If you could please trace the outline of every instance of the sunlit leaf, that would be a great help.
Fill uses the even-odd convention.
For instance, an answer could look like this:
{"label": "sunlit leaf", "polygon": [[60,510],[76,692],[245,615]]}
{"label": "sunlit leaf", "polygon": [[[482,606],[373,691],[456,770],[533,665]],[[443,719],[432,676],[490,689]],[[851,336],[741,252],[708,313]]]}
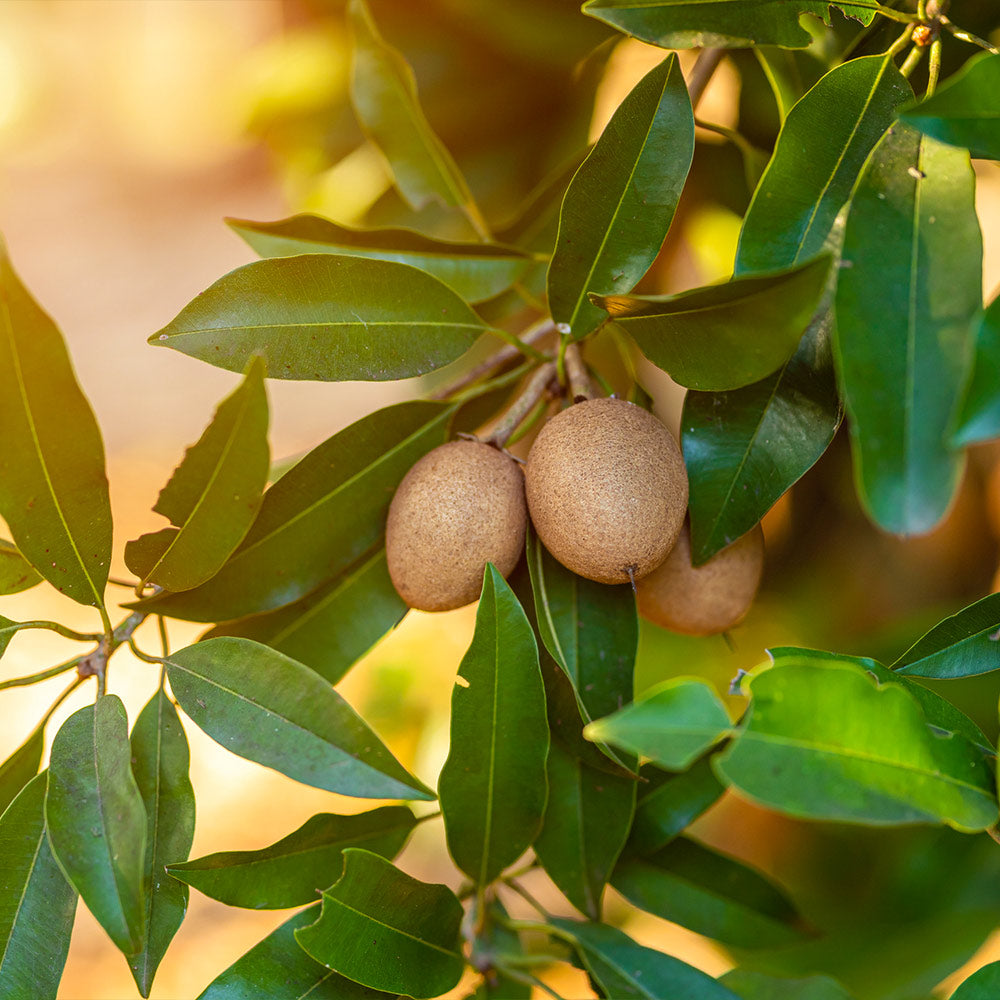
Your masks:
{"label": "sunlit leaf", "polygon": [[41,581],[41,577],[31,566],[12,543],[0,539],[0,596],[11,595],[31,588]]}
{"label": "sunlit leaf", "polygon": [[980,317],[976,331],[973,362],[964,389],[957,420],[957,429],[952,440],[957,445],[965,445],[1000,437],[1000,384],[995,376],[1000,367],[1000,296],[996,296]]}

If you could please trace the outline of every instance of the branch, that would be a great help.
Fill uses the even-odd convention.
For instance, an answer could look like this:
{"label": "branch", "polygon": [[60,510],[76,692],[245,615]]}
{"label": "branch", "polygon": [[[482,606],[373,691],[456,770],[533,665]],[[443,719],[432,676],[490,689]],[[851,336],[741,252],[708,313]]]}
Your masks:
{"label": "branch", "polygon": [[525,385],[523,390],[501,417],[497,425],[486,441],[502,449],[517,428],[546,394],[556,375],[556,367],[554,362],[550,361],[538,368]]}
{"label": "branch", "polygon": [[692,108],[696,109],[712,76],[725,56],[725,50],[718,48],[705,48],[700,51],[687,82]]}

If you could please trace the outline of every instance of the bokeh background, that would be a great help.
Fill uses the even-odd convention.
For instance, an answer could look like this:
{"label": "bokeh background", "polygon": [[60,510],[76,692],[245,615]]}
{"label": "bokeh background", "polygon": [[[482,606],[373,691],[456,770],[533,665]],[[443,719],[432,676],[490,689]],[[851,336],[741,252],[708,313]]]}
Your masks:
{"label": "bokeh background", "polygon": [[[348,224],[407,224],[462,238],[464,222],[433,208],[413,216],[393,192],[389,174],[355,125],[346,97],[350,56],[341,3],[314,0],[6,0],[0,4],[0,226],[21,277],[60,325],[105,434],[116,524],[116,573],[125,541],[160,525],[149,509],[170,472],[238,378],[145,342],[201,289],[254,256],[221,222],[225,215],[270,221],[306,209]],[[1000,451],[987,445],[974,452],[953,514],[932,536],[906,542],[880,534],[865,521],[855,501],[843,433],[824,460],[766,519],[769,564],[761,597],[732,641],[681,639],[647,625],[642,633],[636,690],[682,673],[708,676],[723,693],[737,670],[759,662],[767,645],[796,643],[892,659],[934,621],[995,588],[1000,532]],[[455,154],[491,221],[508,219],[533,186],[599,132],[615,105],[663,52],[615,37],[567,0],[370,0],[385,35],[411,58],[430,120]],[[881,831],[791,822],[727,796],[696,824],[697,836],[774,874],[829,935],[799,958],[801,969],[828,968],[862,992],[903,1000],[946,994],[962,973],[1000,954],[1000,846],[929,827]],[[472,632],[473,608],[441,615],[412,614],[354,669],[340,688],[405,763],[432,782],[445,756],[451,680]],[[320,811],[359,811],[372,805],[310,789],[230,755],[189,725],[198,818],[193,855],[266,846]],[[688,194],[647,287],[677,290],[728,275],[753,173],[765,159],[702,130]],[[188,917],[161,967],[152,996],[190,998],[288,914],[231,910],[192,891]],[[412,381],[390,385],[270,383],[274,456],[297,454],[376,407],[419,394],[427,387]],[[137,995],[124,961],[81,905],[60,997],[64,1000],[116,1000]],[[765,156],[778,124],[745,53],[733,57],[749,72],[741,91],[732,63],[723,63],[700,108],[701,117],[740,130]],[[741,958],[689,932],[631,910],[610,891],[607,911],[635,937],[718,975]],[[62,678],[0,697],[0,760],[16,748],[66,683]],[[19,633],[0,664],[0,679],[33,672],[75,654],[79,648],[47,632]],[[1000,170],[980,163],[978,200],[985,240],[985,288],[991,297],[1000,281]],[[88,631],[94,615],[42,587],[0,601],[5,617],[55,619]],[[420,826],[399,863],[417,877],[457,884],[437,822]],[[134,718],[157,684],[156,670],[124,653],[116,655],[109,681]],[[999,680],[949,682],[947,691],[994,737]],[[676,427],[681,392],[647,367],[641,374],[663,418]],[[547,978],[567,998],[590,996],[583,976],[570,972]],[[555,911],[569,912],[540,872],[526,882]],[[94,695],[88,686],[59,708],[48,732]],[[170,626],[175,647],[196,639],[197,626]],[[886,47],[877,33],[860,46]],[[156,648],[147,626],[138,640]],[[836,22],[845,37],[858,28]]]}

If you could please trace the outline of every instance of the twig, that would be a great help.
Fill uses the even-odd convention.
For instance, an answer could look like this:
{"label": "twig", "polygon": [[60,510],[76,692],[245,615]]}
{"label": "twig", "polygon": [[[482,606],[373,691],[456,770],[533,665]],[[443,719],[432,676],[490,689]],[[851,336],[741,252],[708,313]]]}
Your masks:
{"label": "twig", "polygon": [[542,905],[537,901],[531,893],[513,879],[505,876],[502,880],[503,884],[517,894],[544,918],[547,920],[549,915]]}
{"label": "twig", "polygon": [[556,1000],[564,1000],[564,998],[541,980],[532,974],[517,970],[507,965],[498,963],[495,967],[499,972],[508,978],[524,984],[537,987],[541,989]]}
{"label": "twig", "polygon": [[590,399],[593,395],[593,389],[582,358],[579,347],[576,343],[571,343],[566,346],[565,357],[566,372],[570,389],[574,402],[580,402]]}
{"label": "twig", "polygon": [[501,417],[496,427],[486,440],[498,448],[502,448],[517,428],[547,392],[555,377],[555,363],[550,361],[538,368],[525,385],[523,390]]}
{"label": "twig", "polygon": [[989,42],[957,26],[944,15],[940,14],[937,19],[939,23],[943,26],[957,39],[975,45],[988,51],[994,54],[1000,54],[1000,49],[993,45]]}
{"label": "twig", "polygon": [[64,663],[40,672],[22,677],[0,682],[0,690],[29,685],[43,681],[78,667],[81,658],[77,657]]}
{"label": "twig", "polygon": [[900,71],[901,75],[905,77],[909,77],[922,58],[925,50],[922,46],[914,46],[901,66]]}
{"label": "twig", "polygon": [[942,44],[940,38],[935,38],[930,47],[930,55],[928,71],[928,81],[925,96],[930,97],[934,92],[937,86],[941,66],[942,48]]}
{"label": "twig", "polygon": [[14,623],[17,631],[24,630],[46,630],[54,632],[68,639],[81,642],[96,642],[104,638],[104,633],[83,633],[75,631],[55,622],[43,620],[33,620],[24,622]]}
{"label": "twig", "polygon": [[710,80],[725,55],[725,50],[718,48],[705,48],[700,51],[687,82],[692,108],[696,108],[701,99]]}

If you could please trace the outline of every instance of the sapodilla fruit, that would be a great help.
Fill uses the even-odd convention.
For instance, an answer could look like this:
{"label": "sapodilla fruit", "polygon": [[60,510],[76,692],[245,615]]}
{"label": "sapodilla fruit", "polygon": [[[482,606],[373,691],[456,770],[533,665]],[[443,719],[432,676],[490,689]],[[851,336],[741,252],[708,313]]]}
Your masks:
{"label": "sapodilla fruit", "polygon": [[738,624],[747,613],[757,592],[763,568],[764,554],[763,534],[759,524],[698,567],[692,565],[689,527],[686,523],[675,546],[664,562],[636,585],[639,613],[649,621],[676,632],[699,636],[718,634]]}
{"label": "sapodilla fruit", "polygon": [[386,533],[386,551],[389,574],[398,593],[410,607],[427,611],[443,611],[467,605],[480,597],[486,563],[491,561],[505,577],[514,569],[522,552],[527,521],[523,475],[515,460],[490,445],[476,441],[456,440],[437,447],[418,460],[402,480],[390,505]]}
{"label": "sapodilla fruit", "polygon": [[525,468],[526,492],[531,519],[543,544],[558,561],[578,575],[603,583],[616,584],[643,577],[661,563],[673,546],[683,524],[688,498],[688,480],[679,447],[666,427],[647,410],[621,399],[601,398],[574,404],[545,423],[530,451]]}

